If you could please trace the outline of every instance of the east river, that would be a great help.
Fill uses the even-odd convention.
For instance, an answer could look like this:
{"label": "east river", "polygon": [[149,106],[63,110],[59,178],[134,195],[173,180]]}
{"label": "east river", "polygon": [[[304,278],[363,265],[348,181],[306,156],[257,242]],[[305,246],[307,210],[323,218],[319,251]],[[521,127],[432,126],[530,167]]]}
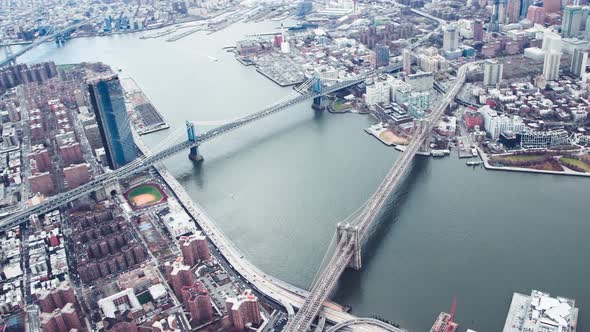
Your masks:
{"label": "east river", "polygon": [[[392,198],[364,248],[362,271],[345,271],[334,297],[339,303],[352,305],[354,314],[361,316],[379,316],[398,323],[409,331],[427,331],[440,311],[449,311],[454,295],[458,298],[456,319],[461,325],[460,332],[470,328],[482,332],[501,331],[513,292],[529,293],[533,288],[576,299],[580,310],[579,331],[590,325],[590,267],[588,263],[590,224],[590,181],[586,178],[489,171],[465,166],[465,162],[453,156],[437,160],[419,157],[403,186]],[[399,153],[368,136],[363,130],[374,122],[370,117],[359,115],[335,115],[313,112],[308,103],[247,126],[204,145],[200,150],[206,161],[196,166],[183,154],[170,158],[165,164],[198,203],[203,206],[250,260],[267,272],[306,289],[313,279],[335,230],[335,225],[361,206],[376,188]],[[204,121],[225,121],[254,112],[290,93],[292,89],[279,87],[250,68],[241,65],[222,49],[249,33],[273,31],[280,23],[266,22],[258,24],[238,24],[212,35],[194,34],[175,42],[165,42],[163,38],[141,40],[140,33],[73,40],[60,49],[51,43],[42,45],[19,60],[30,62],[53,60],[60,64],[99,60],[122,70],[120,76],[132,76],[170,124],[172,129],[144,136],[146,142],[155,145],[177,129],[182,130],[185,120]],[[214,128],[204,123],[197,130]]]}

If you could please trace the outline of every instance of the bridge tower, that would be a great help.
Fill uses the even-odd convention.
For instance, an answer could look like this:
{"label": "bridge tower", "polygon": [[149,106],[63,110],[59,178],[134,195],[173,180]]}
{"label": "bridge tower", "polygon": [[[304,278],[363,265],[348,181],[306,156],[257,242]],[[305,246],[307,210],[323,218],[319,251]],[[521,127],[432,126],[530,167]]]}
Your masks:
{"label": "bridge tower", "polygon": [[189,159],[198,162],[202,161],[203,159],[202,155],[199,154],[198,150],[197,137],[194,125],[195,124],[189,121],[186,121],[187,134],[189,143],[190,142],[194,144],[190,147]]}
{"label": "bridge tower", "polygon": [[353,250],[353,254],[349,263],[348,266],[356,270],[360,270],[362,266],[361,261],[361,247],[360,234],[358,226],[347,224],[337,223],[337,234],[336,236],[337,244],[344,244],[348,242],[352,241]]}
{"label": "bridge tower", "polygon": [[12,51],[11,45],[7,45],[4,47],[5,51],[5,59],[9,59],[8,64],[15,64],[16,62],[16,60]]}
{"label": "bridge tower", "polygon": [[[425,119],[416,119],[414,123],[414,135],[419,135],[425,131],[427,131],[429,126],[428,127],[429,121]],[[430,151],[430,133],[425,133],[425,138],[422,143],[419,149],[420,152],[425,153],[429,153]]]}
{"label": "bridge tower", "polygon": [[[325,108],[324,101],[324,97],[322,96],[318,96],[313,99],[312,108],[316,110],[324,110]],[[319,93],[323,92],[322,91],[322,82],[319,76],[316,76],[315,80],[312,87],[314,92]]]}

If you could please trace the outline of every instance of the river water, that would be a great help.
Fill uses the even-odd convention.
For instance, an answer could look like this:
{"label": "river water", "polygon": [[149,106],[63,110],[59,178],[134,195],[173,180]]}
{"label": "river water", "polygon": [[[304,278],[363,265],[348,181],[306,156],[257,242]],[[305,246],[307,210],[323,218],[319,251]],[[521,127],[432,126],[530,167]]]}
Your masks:
{"label": "river water", "polygon": [[[588,217],[589,180],[584,178],[489,171],[466,167],[464,161],[453,157],[436,160],[418,157],[409,176],[383,213],[363,251],[363,270],[344,272],[335,295],[337,302],[352,305],[354,313],[361,316],[377,315],[396,322],[410,331],[427,331],[440,311],[449,311],[454,295],[458,298],[456,319],[461,325],[460,330],[501,331],[513,292],[529,293],[532,288],[577,299],[580,310],[579,331],[590,324],[587,311],[590,306],[589,266],[585,258],[590,250],[590,221]],[[303,104],[207,143],[200,149],[206,162],[195,166],[183,153],[166,160],[166,166],[252,261],[269,273],[301,287],[309,287],[335,231],[335,225],[360,207],[376,188],[398,154],[362,131],[374,122],[370,117],[358,115],[334,115],[312,111],[309,104]],[[276,21],[256,24],[238,24],[211,35],[199,33],[171,43],[158,39],[139,40],[139,34],[71,40],[62,49],[48,43],[25,55],[21,61],[53,60],[60,64],[87,61],[101,61],[123,70],[121,76],[132,76],[170,124],[170,130],[143,136],[149,144],[155,145],[177,129],[181,131],[185,120],[206,121],[225,121],[254,112],[292,92],[287,88],[282,88],[234,60],[233,55],[220,50],[249,33],[271,31],[279,26]],[[214,128],[203,124],[197,130]]]}

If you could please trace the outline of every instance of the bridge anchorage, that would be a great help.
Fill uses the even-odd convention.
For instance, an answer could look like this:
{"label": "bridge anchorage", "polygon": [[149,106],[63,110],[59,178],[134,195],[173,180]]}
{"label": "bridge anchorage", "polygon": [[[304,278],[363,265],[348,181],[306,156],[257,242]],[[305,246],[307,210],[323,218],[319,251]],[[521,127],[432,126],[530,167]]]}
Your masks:
{"label": "bridge anchorage", "polygon": [[187,131],[188,141],[192,143],[191,147],[190,148],[189,159],[196,162],[202,162],[204,159],[202,155],[198,153],[198,148],[197,137],[194,125],[195,124],[189,121],[186,121],[186,127]]}
{"label": "bridge anchorage", "polygon": [[358,226],[348,224],[344,224],[338,223],[337,226],[336,242],[338,247],[342,246],[343,248],[347,244],[351,244],[352,255],[348,263],[348,267],[356,270],[360,270],[362,266],[361,261],[361,249],[362,245],[360,239],[360,230]]}

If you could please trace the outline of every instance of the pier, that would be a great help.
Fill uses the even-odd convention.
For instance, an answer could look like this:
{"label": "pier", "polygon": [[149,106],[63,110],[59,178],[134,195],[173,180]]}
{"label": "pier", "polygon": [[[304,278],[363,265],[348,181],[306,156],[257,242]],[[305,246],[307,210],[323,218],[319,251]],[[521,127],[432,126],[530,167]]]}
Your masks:
{"label": "pier", "polygon": [[142,91],[137,84],[132,78],[121,78],[121,84],[125,92],[129,110],[132,110],[132,115],[130,118],[133,125],[136,128],[139,135],[143,135],[170,128],[160,113]]}

